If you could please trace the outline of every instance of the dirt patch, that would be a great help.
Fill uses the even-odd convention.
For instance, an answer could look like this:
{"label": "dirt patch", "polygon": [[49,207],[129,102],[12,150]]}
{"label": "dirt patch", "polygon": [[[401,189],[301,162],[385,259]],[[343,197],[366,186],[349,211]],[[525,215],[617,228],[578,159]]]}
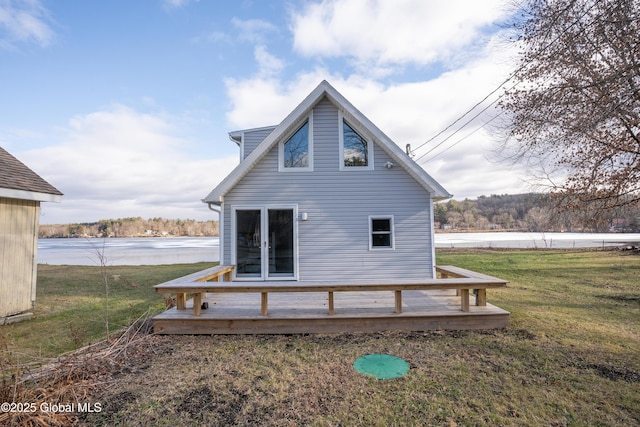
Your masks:
{"label": "dirt patch", "polygon": [[225,414],[229,412],[228,407],[232,411],[234,406],[232,402],[227,401],[223,401],[221,406],[216,400],[216,397],[209,386],[199,386],[188,392],[177,406],[177,411],[180,413],[185,413],[191,418],[198,421],[203,421],[203,413],[209,411],[224,412]]}
{"label": "dirt patch", "polygon": [[620,294],[618,295],[600,295],[599,297],[601,298],[613,300],[619,302],[640,304],[640,295]]}
{"label": "dirt patch", "polygon": [[616,381],[621,380],[630,383],[636,383],[640,382],[640,373],[625,368],[615,367],[604,365],[593,364],[588,366],[588,368],[594,370],[598,375],[611,380]]}

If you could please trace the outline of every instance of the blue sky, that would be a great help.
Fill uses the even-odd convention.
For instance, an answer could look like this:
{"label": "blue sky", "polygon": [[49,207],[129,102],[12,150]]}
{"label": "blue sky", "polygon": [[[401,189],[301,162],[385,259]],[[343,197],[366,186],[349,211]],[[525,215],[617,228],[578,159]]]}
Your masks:
{"label": "blue sky", "polygon": [[[515,67],[514,48],[505,42],[504,23],[508,18],[508,0],[432,0],[290,0],[286,1],[126,0],[78,1],[0,0],[0,145],[65,193],[61,204],[43,203],[41,223],[88,222],[130,216],[177,218],[218,219],[200,201],[238,162],[238,147],[227,138],[229,131],[277,124],[324,78],[402,147],[409,143],[418,148],[498,86]],[[495,140],[481,125],[496,115],[492,108],[428,155],[424,155],[449,135],[450,131],[414,151],[419,163],[457,198],[529,191],[522,168],[491,161]]]}

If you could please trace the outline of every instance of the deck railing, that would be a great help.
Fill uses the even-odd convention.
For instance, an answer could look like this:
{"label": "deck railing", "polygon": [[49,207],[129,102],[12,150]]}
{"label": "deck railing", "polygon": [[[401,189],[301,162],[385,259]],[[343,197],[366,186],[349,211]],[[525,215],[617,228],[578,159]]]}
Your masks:
{"label": "deck railing", "polygon": [[[487,306],[486,288],[506,287],[507,281],[490,276],[453,266],[436,266],[438,279],[412,280],[384,280],[356,282],[346,282],[338,280],[326,281],[294,281],[278,282],[262,281],[229,283],[234,266],[218,266],[155,286],[157,292],[176,294],[176,309],[181,310],[186,309],[186,293],[193,294],[193,311],[196,316],[201,315],[201,305],[206,293],[261,293],[261,315],[268,316],[268,294],[275,292],[328,292],[329,315],[334,315],[334,292],[393,291],[395,296],[395,313],[402,313],[402,292],[412,290],[455,289],[460,298],[462,311],[469,312],[469,294],[472,289],[476,295],[476,306]],[[226,283],[202,283],[211,281],[220,282],[220,277],[224,277]]]}
{"label": "deck railing", "polygon": [[[195,283],[212,282],[220,282],[222,277],[225,282],[230,282],[232,272],[236,266],[230,265],[219,265],[169,281],[165,282],[160,285],[156,285],[156,290],[159,286],[163,286],[169,289],[179,283],[191,282]],[[176,293],[176,299],[175,304],[178,309],[186,309],[186,292],[172,292],[168,291],[168,293]],[[194,293],[194,314],[196,310],[196,302],[198,307],[198,316],[200,313],[200,309],[202,302],[203,295],[200,293]]]}

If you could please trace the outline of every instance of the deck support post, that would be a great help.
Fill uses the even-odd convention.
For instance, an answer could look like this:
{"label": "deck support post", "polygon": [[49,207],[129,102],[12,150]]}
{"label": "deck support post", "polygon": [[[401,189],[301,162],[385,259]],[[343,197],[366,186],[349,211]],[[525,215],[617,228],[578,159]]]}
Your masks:
{"label": "deck support post", "polygon": [[267,316],[268,314],[268,293],[266,292],[262,292],[261,295],[261,315],[263,316]]}
{"label": "deck support post", "polygon": [[399,314],[402,313],[402,291],[400,290],[396,290],[395,293],[395,313]]}
{"label": "deck support post", "polygon": [[195,293],[193,296],[193,312],[195,316],[200,316],[201,314],[201,309],[203,293]]}
{"label": "deck support post", "polygon": [[176,308],[179,310],[185,310],[186,308],[186,293],[177,293],[176,296]]}
{"label": "deck support post", "polygon": [[479,306],[486,306],[487,304],[486,293],[486,289],[477,289],[476,292],[477,292],[476,297],[476,305]]}
{"label": "deck support post", "polygon": [[333,291],[329,291],[328,294],[328,301],[329,311],[329,315],[334,315],[334,293]]}
{"label": "deck support post", "polygon": [[471,311],[470,310],[469,303],[469,289],[460,289],[462,311],[467,312]]}

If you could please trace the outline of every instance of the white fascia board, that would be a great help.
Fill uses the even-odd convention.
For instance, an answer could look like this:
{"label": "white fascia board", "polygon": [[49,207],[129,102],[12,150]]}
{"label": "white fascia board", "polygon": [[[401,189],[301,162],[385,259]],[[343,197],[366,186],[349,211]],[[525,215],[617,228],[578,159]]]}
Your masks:
{"label": "white fascia board", "polygon": [[430,193],[432,199],[438,200],[442,200],[454,197],[446,190],[422,168],[416,163],[392,140],[336,90],[331,87],[327,94],[337,106],[345,111],[353,118],[359,121],[362,127],[370,132],[373,136],[375,141],[378,141],[381,148],[412,176],[419,183]]}
{"label": "white fascia board", "polygon": [[381,147],[402,167],[419,183],[431,194],[431,198],[439,201],[451,198],[453,195],[451,194],[422,168],[415,162],[398,146],[394,142],[389,140],[388,144],[382,144]]}
{"label": "white fascia board", "polygon": [[25,200],[45,202],[51,202],[60,203],[62,200],[62,196],[60,195],[28,191],[15,189],[5,188],[0,188],[0,197],[7,198]]}
{"label": "white fascia board", "polygon": [[248,157],[241,162],[219,185],[215,187],[202,202],[220,204],[225,194],[260,160],[264,157],[271,148],[279,141],[282,136],[288,132],[308,115],[310,110],[325,96],[335,105],[349,116],[359,122],[362,127],[369,132],[383,149],[388,154],[429,192],[432,199],[437,200],[447,199],[453,197],[425,171],[420,167],[398,146],[332,86],[326,81],[322,81],[251,153]]}
{"label": "white fascia board", "polygon": [[257,131],[268,130],[272,130],[276,128],[276,124],[271,126],[268,126],[253,128],[239,130],[233,131],[228,133],[230,140],[239,145],[240,145],[243,134]]}
{"label": "white fascia board", "polygon": [[239,146],[241,145],[242,139],[242,138],[244,131],[232,131],[234,132],[229,132],[229,139],[235,143]]}
{"label": "white fascia board", "polygon": [[320,85],[297,106],[245,159],[210,192],[208,196],[202,201],[206,203],[221,203],[225,194],[243,178],[269,151],[280,139],[282,135],[288,132],[301,120],[306,119],[306,115],[321,98],[324,94],[328,85],[327,81],[323,81]]}

